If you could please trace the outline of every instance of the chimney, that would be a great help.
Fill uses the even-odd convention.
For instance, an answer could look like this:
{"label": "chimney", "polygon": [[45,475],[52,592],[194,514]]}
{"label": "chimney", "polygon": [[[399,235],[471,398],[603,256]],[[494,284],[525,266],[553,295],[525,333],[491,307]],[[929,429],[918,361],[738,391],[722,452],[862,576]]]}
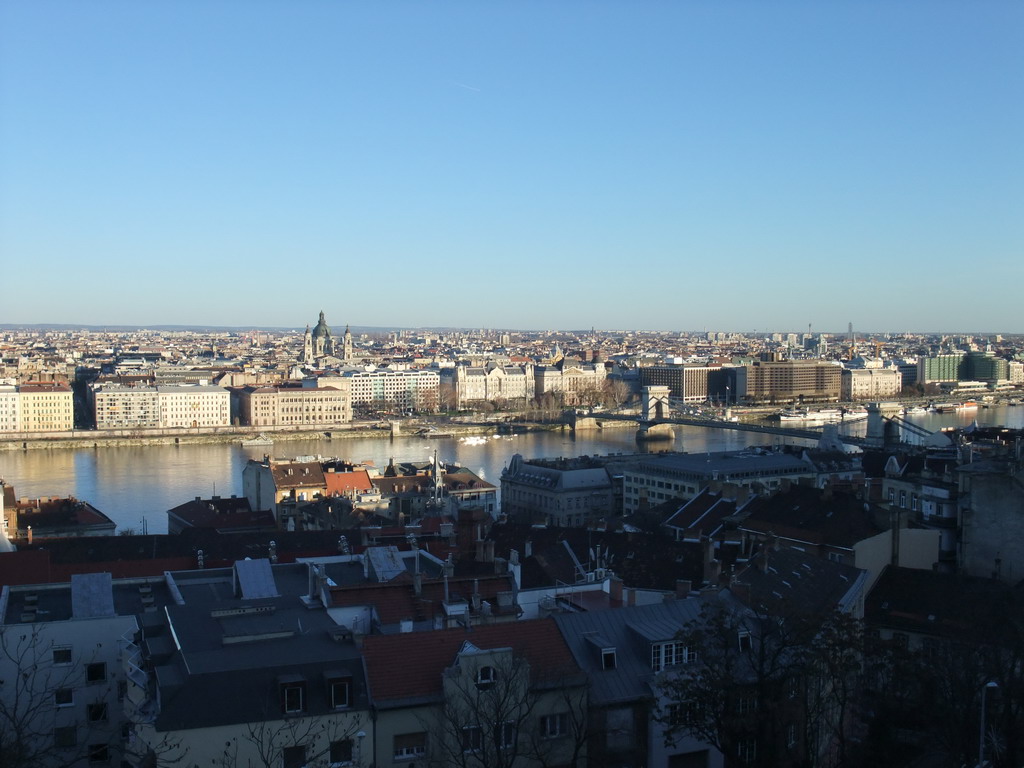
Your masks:
{"label": "chimney", "polygon": [[621,603],[623,595],[623,583],[622,579],[616,576],[612,576],[608,580],[609,598]]}
{"label": "chimney", "polygon": [[422,573],[416,572],[413,576],[413,583],[414,593],[416,597],[420,597],[422,593]]}
{"label": "chimney", "polygon": [[676,597],[680,599],[686,599],[689,595],[692,587],[691,580],[676,579]]}
{"label": "chimney", "polygon": [[515,566],[519,566],[519,554],[517,550],[513,549],[510,551],[508,560],[510,565]]}
{"label": "chimney", "polygon": [[32,526],[28,526],[27,529],[27,542],[28,544],[32,544],[33,540],[33,533]]}
{"label": "chimney", "polygon": [[532,540],[527,540],[524,544],[524,558],[528,558],[532,556]]}

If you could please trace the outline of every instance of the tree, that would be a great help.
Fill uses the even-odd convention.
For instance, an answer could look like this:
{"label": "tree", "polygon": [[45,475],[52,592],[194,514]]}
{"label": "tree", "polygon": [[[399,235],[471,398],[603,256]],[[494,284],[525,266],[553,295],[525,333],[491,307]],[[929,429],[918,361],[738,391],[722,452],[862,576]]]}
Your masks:
{"label": "tree", "polygon": [[730,599],[718,598],[702,606],[701,615],[678,635],[681,644],[697,657],[694,663],[672,668],[657,683],[662,699],[667,702],[658,719],[666,725],[669,742],[677,735],[689,734],[713,746],[723,754],[726,766],[777,766],[830,763],[839,765],[847,753],[846,732],[858,701],[863,630],[855,619],[837,614],[821,617],[795,612],[785,615],[747,609]]}
{"label": "tree", "polygon": [[359,752],[362,746],[357,722],[346,716],[323,715],[259,721],[240,726],[241,735],[227,742],[220,763],[224,768],[313,768],[324,768],[335,763],[346,763],[361,759]]}
{"label": "tree", "polygon": [[424,728],[436,733],[434,759],[438,765],[466,768],[508,768],[524,760],[540,766],[582,766],[585,760],[588,721],[586,689],[582,679],[537,680],[533,677],[529,663],[508,649],[482,651],[466,644],[455,665],[444,671],[444,700],[435,723],[424,723]]}

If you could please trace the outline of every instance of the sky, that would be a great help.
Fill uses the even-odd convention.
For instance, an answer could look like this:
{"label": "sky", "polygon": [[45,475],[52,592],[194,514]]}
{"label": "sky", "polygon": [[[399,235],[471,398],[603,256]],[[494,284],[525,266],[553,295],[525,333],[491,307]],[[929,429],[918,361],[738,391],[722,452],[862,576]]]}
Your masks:
{"label": "sky", "polygon": [[303,327],[324,310],[332,326],[689,330],[750,330],[887,331],[1024,332],[1024,2],[784,0],[345,2],[326,0],[0,1],[0,323],[163,324]]}

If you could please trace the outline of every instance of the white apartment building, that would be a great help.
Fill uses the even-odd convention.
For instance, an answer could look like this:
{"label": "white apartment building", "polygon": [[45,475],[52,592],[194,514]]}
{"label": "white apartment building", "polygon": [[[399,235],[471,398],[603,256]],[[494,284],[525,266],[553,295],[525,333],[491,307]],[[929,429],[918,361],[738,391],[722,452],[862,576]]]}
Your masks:
{"label": "white apartment building", "polygon": [[136,616],[123,610],[134,594],[134,609],[141,612],[145,604],[139,585],[122,588],[123,595],[116,609],[110,573],[74,575],[70,584],[4,587],[0,593],[0,635],[6,652],[0,656],[0,705],[11,722],[17,722],[22,734],[32,734],[30,761],[41,768],[86,768],[93,765],[118,765],[126,752],[124,731],[129,725],[121,703],[130,684],[121,661],[121,644],[139,631]]}
{"label": "white apartment building", "polygon": [[17,432],[20,428],[20,396],[15,385],[0,385],[0,433],[9,432]]}
{"label": "white apartment building", "polygon": [[189,428],[230,426],[230,394],[223,388],[210,385],[188,385],[176,386],[156,386],[159,400],[160,416],[160,427],[165,428]]}
{"label": "white apartment building", "polygon": [[841,391],[840,398],[845,401],[876,400],[886,399],[898,396],[902,388],[902,374],[898,368],[859,368],[857,369],[843,369],[841,376]]}
{"label": "white apartment building", "polygon": [[413,408],[430,411],[437,410],[439,402],[440,376],[437,370],[411,370],[397,371],[385,369],[377,369],[369,371],[346,371],[340,376],[323,376],[316,380],[321,387],[333,387],[348,391],[351,405],[379,402],[389,404],[400,409]]}
{"label": "white apartment building", "polygon": [[160,413],[159,396],[155,386],[127,386],[115,384],[98,384],[91,389],[96,426],[96,429],[155,428],[160,426]]}

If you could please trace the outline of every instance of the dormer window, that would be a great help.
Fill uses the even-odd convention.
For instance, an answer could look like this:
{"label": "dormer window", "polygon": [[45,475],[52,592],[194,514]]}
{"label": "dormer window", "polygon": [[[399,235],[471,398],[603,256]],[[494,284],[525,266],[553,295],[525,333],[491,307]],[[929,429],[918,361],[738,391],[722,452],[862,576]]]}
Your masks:
{"label": "dormer window", "polygon": [[325,673],[325,677],[329,706],[333,709],[342,709],[351,706],[351,678],[348,674],[338,671]]}
{"label": "dormer window", "polygon": [[295,714],[305,711],[305,703],[306,683],[305,679],[297,675],[290,675],[279,678],[279,688],[282,713],[287,714]]}
{"label": "dormer window", "polygon": [[752,645],[751,635],[749,631],[743,630],[738,633],[738,647],[741,652],[751,651]]}
{"label": "dormer window", "polygon": [[606,648],[602,650],[602,669],[607,670],[612,670],[616,669],[616,648]]}
{"label": "dormer window", "polygon": [[651,665],[653,671],[660,672],[666,667],[696,662],[697,654],[695,650],[688,647],[685,643],[676,641],[653,643],[651,647]]}
{"label": "dormer window", "polygon": [[497,680],[497,670],[492,666],[483,666],[478,669],[476,677],[476,685],[480,688],[487,688],[492,687]]}

